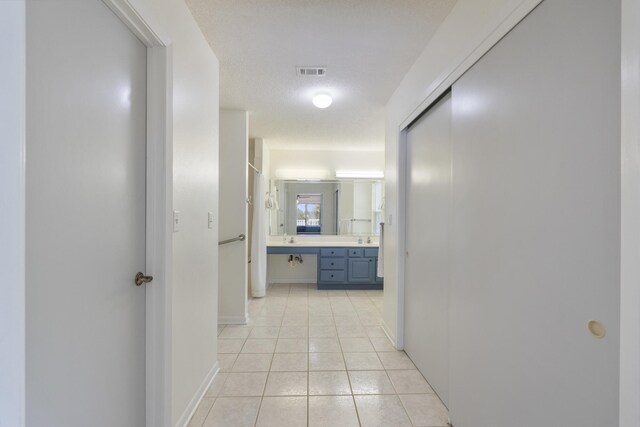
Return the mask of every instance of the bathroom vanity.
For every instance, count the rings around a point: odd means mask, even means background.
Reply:
[[[269,240],[267,246],[268,262],[268,279],[270,283],[317,283],[319,289],[383,289],[383,279],[376,276],[378,259],[378,241],[384,214],[384,183],[382,179],[343,179],[314,181],[277,179],[270,181],[267,206],[269,217]],[[309,262],[298,262],[302,258]]]
[[[383,289],[383,278],[377,277],[378,249],[377,244],[355,244],[351,242],[346,243],[326,242],[284,243],[278,244],[270,243],[267,249],[267,254],[294,255],[315,255],[317,259],[317,284],[319,290],[329,290],[344,289],[348,290],[365,289]]]

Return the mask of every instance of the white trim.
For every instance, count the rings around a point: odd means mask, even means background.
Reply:
[[[102,0],[119,18],[147,47],[160,46],[165,46],[167,45],[145,20],[141,16],[131,4],[128,0]]]
[[[398,201],[397,224],[397,258],[396,262],[397,268],[396,274],[397,292],[396,329],[396,348],[400,350],[404,349],[405,313],[405,285],[406,243],[406,175],[407,155],[406,145],[408,129],[403,129],[400,133],[396,168],[398,172],[397,180],[398,184],[398,188],[397,197]]]
[[[218,324],[221,325],[246,325],[248,322],[248,316],[244,315],[246,316],[222,316],[218,317]]]
[[[284,278],[282,279],[278,278],[274,278],[270,280],[269,281],[268,285],[277,284],[315,284],[317,283],[317,279],[300,278]]]
[[[220,370],[218,360],[216,362],[203,381],[192,399],[187,406],[184,412],[175,424],[176,427],[186,427],[193,416],[203,398],[205,397],[207,391],[215,379]]]
[[[620,427],[637,427],[640,423],[640,309],[640,211],[640,123],[638,119],[640,115],[640,5],[637,0],[622,0],[621,67],[621,160],[622,164],[621,189],[621,290],[620,359]]]
[[[127,0],[102,0],[147,48],[147,133],[146,272],[154,276],[153,282],[146,287],[146,427],[169,427],[171,423],[172,391],[171,348],[172,294],[171,290],[172,266],[172,218],[167,214],[172,210],[173,178],[172,80],[172,51],[152,27]]]
[[[154,276],[154,282],[146,288],[146,370],[147,374],[146,399],[147,426],[169,426],[171,417],[172,388],[171,361],[172,289],[173,239],[171,210],[173,193],[172,171],[173,167],[172,128],[172,47],[150,47],[147,52],[148,64],[147,137],[147,271]]]
[[[521,4],[503,20],[497,23],[493,31],[486,37],[467,55],[461,57],[456,61],[432,83],[426,91],[427,95],[422,102],[417,105],[401,124],[398,129],[397,147],[397,186],[398,202],[397,206],[398,222],[397,270],[396,274],[397,282],[397,309],[396,316],[397,322],[396,331],[397,343],[396,348],[402,349],[404,345],[404,325],[405,263],[406,246],[405,241],[405,219],[406,169],[406,135],[409,125],[445,92],[468,70],[483,56],[492,48],[536,7],[544,0],[523,0]]]
[[[4,64],[0,67],[0,175],[0,220],[4,226],[0,229],[0,418],[0,427],[21,427],[25,425],[25,213],[26,79],[26,0],[0,1],[0,55]]]
[[[483,56],[490,50],[510,31],[536,7],[544,0],[523,0],[519,6],[502,21],[498,23],[495,29],[474,49],[469,54],[454,61],[452,66],[438,77],[429,87],[426,92],[428,94],[425,98],[409,115],[400,126],[400,130],[405,130],[412,121],[414,120],[424,111]]]
[[[402,350],[402,348],[397,345],[397,341],[393,334],[392,335],[392,330],[388,327],[384,320],[381,326],[383,331],[394,347],[398,350]]]

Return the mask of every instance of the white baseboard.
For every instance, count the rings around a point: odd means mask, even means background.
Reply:
[[[391,342],[394,347],[398,350],[403,350],[403,348],[399,348],[397,344],[397,341],[394,334],[391,331],[384,321],[383,321],[382,325],[381,325],[384,332],[387,337]]]
[[[315,284],[317,281],[317,279],[301,278],[282,278],[284,279],[272,278],[274,279],[269,279],[269,285],[274,284]]]
[[[218,319],[218,324],[225,324],[242,325],[246,325],[248,321],[248,317],[249,316],[246,315],[242,316],[219,316]]]
[[[219,364],[217,360],[213,367],[207,375],[183,413],[177,422],[175,427],[186,427],[194,414],[197,408],[219,371]]]

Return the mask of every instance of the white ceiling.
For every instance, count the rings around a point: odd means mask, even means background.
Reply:
[[[384,150],[384,106],[396,87],[453,6],[456,0],[187,0],[190,9],[220,61],[220,103],[222,108],[249,110],[250,137],[263,137],[275,148],[358,150]],[[311,96],[318,91],[328,91],[334,98],[333,105],[325,110],[318,109],[311,104]],[[297,77],[296,66],[327,66],[327,77]]]

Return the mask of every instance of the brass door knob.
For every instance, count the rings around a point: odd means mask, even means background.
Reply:
[[[152,281],[153,280],[153,276],[147,276],[142,273],[143,272],[138,272],[135,276],[134,281],[136,285],[136,286],[140,286],[144,283],[148,283]]]

